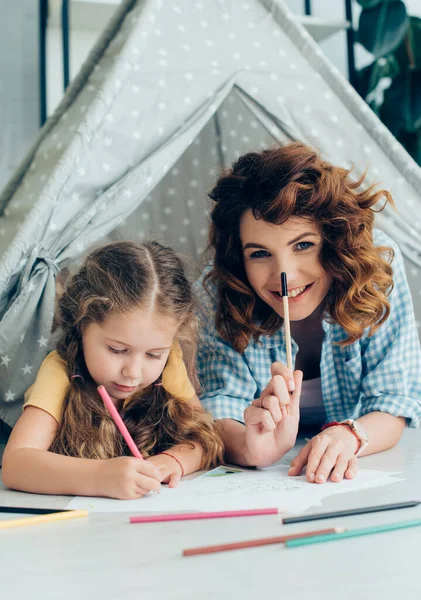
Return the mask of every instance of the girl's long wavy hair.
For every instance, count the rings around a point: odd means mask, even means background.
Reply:
[[[112,313],[123,313],[152,306],[158,313],[176,318],[179,325],[176,337],[184,351],[187,372],[193,385],[198,386],[195,368],[197,323],[191,288],[186,278],[182,261],[172,250],[155,242],[139,244],[128,242],[116,242],[104,246],[92,252],[86,259],[79,272],[71,278],[59,302],[59,315],[62,334],[57,346],[58,353],[68,366],[70,385],[64,404],[61,423],[50,449],[57,453],[81,458],[102,459],[131,454],[96,390],[97,384],[92,380],[85,363],[82,344],[82,333],[85,326],[93,322],[102,322]],[[208,468],[222,460],[222,443],[209,414],[186,401],[172,396],[161,386],[152,386],[132,398],[121,415],[136,444],[144,456],[157,454],[176,444],[197,442],[204,448],[201,468]]]
[[[242,156],[219,179],[209,195],[212,200],[210,235],[207,253],[212,259],[212,268],[204,280],[205,289],[211,281],[218,289],[218,304],[215,323],[218,333],[238,351],[243,353],[251,337],[256,340],[262,335],[271,335],[280,328],[283,319],[257,296],[247,280],[240,237],[240,219],[246,211],[251,210],[254,217],[272,224],[281,224],[291,217],[310,219],[317,225],[323,240],[320,258],[321,264],[333,281],[323,307],[329,319],[342,327],[348,336],[340,345],[349,345],[362,337],[365,328],[369,328],[369,335],[373,334],[389,316],[390,308],[387,298],[393,287],[391,261],[394,255],[391,248],[374,246],[372,234],[374,216],[376,203],[382,198],[393,205],[393,200],[387,190],[374,191],[374,186],[358,191],[365,178],[364,174],[357,182],[350,179],[350,170],[334,166],[323,160],[315,150],[301,143],[292,144]]]

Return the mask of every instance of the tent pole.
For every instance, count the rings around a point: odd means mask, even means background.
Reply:
[[[353,27],[352,0],[345,0],[345,13],[346,19],[349,23],[347,30],[347,46],[348,68],[348,73],[349,81],[354,88],[358,91],[358,86],[357,73],[355,65],[355,56],[354,43],[355,33]]]
[[[40,0],[39,3],[39,85],[40,107],[40,127],[44,126],[47,116],[47,96],[46,73],[46,33],[48,18],[48,0]]]
[[[63,76],[64,92],[67,88],[70,80],[70,76],[69,39],[69,27],[70,21],[69,4],[68,0],[62,0],[62,37],[63,59]]]
[[[217,150],[217,151],[219,162],[221,168],[224,169],[226,168],[223,151],[222,149],[221,136],[221,129],[219,119],[216,111],[214,114],[215,132],[216,132]]]

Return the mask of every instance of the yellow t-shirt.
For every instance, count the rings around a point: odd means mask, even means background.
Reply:
[[[70,384],[66,362],[58,355],[57,351],[53,351],[46,357],[41,366],[35,382],[27,391],[24,398],[24,407],[33,406],[43,409],[48,413],[59,423],[61,418],[64,401]],[[188,377],[180,345],[174,342],[162,374],[162,385],[171,395],[182,400],[191,400],[195,395],[195,391]],[[128,403],[130,397],[125,400],[124,406]]]

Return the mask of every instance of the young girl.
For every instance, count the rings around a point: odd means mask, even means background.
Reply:
[[[314,150],[296,142],[285,147],[244,155],[219,179],[210,196],[214,202],[211,214],[210,245],[214,261],[197,285],[202,308],[203,326],[197,361],[203,389],[202,402],[219,421],[228,460],[244,465],[266,466],[280,459],[295,443],[299,423],[325,428],[308,442],[292,462],[290,475],[298,475],[305,466],[308,481],[320,483],[355,477],[359,466],[356,456],[383,451],[397,443],[406,424],[416,428],[421,418],[420,350],[412,304],[399,248],[382,232],[373,230],[375,204],[382,198],[391,202],[389,192],[357,191],[364,178],[353,183],[347,170],[327,164]],[[294,373],[285,366],[286,360],[280,273],[287,273]]]
[[[47,356],[25,401],[24,410],[12,433],[3,457],[3,481],[8,487],[34,493],[104,496],[125,499],[139,498],[151,491],[159,491],[162,481],[174,487],[183,475],[218,463],[222,455],[222,444],[210,416],[202,408],[191,381],[195,382],[195,331],[197,327],[191,290],[180,259],[169,249],[155,242],[138,245],[127,241],[107,245],[92,252],[76,275],[71,279],[59,301],[60,322],[62,334],[56,351]],[[96,390],[100,383],[106,388],[145,460],[133,458]],[[187,371],[183,360],[181,346],[187,351]]]

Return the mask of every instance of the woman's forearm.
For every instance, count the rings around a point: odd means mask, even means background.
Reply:
[[[394,446],[399,441],[405,426],[405,417],[396,417],[387,413],[381,412],[373,412],[360,417],[357,421],[360,423],[367,433],[369,441],[368,445],[362,453],[361,456],[369,455],[386,450]]]
[[[4,453],[2,469],[2,478],[5,485],[12,489],[28,492],[44,494],[69,495],[81,495],[92,496],[101,495],[98,483],[98,470],[102,461],[69,457],[34,448],[20,448]]]

